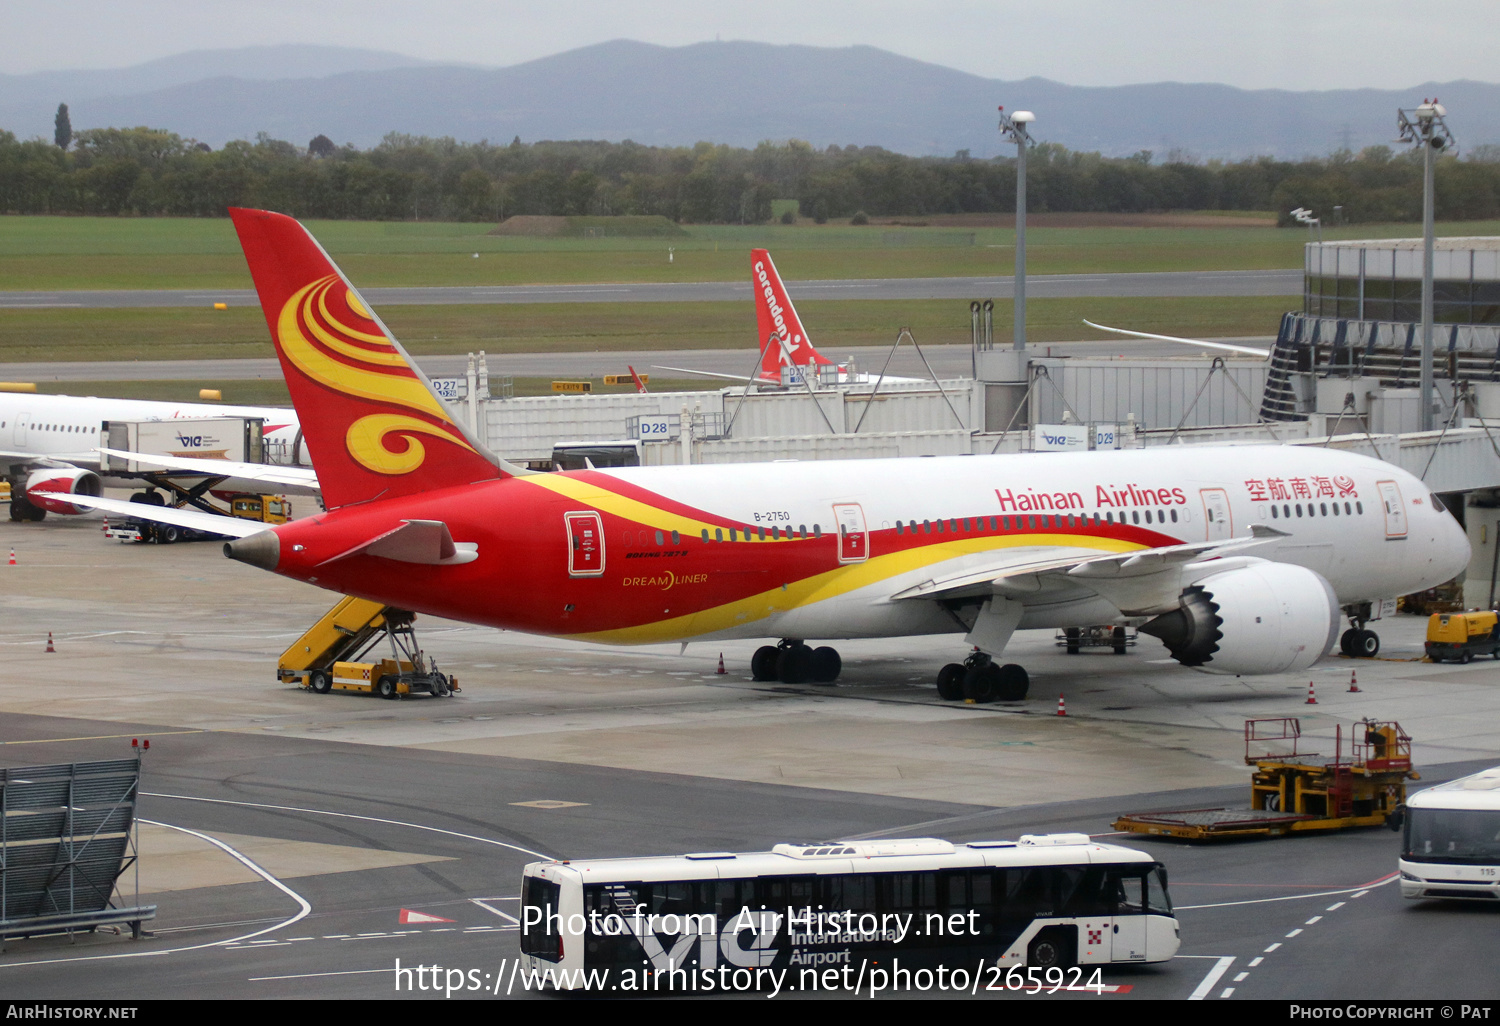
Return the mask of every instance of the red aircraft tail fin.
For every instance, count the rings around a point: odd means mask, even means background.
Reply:
[[[372,499],[414,494],[507,475],[455,421],[415,364],[305,228],[292,218],[262,210],[230,209],[306,440],[327,509]]]
[[[756,248],[752,253],[752,288],[755,295],[759,339],[763,356],[758,376],[761,380],[778,382],[782,381],[781,368],[787,366],[827,365],[832,362],[816,350],[810,342],[768,251]]]

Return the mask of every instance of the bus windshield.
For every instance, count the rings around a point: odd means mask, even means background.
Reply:
[[[1408,808],[1406,818],[1403,858],[1413,861],[1488,864],[1500,863],[1500,810],[1467,810]]]

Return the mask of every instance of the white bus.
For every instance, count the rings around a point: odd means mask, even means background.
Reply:
[[[1402,896],[1409,898],[1440,898],[1500,900],[1500,767],[1496,767],[1417,792],[1405,803],[1402,850],[1398,863]]]
[[[1086,834],[1055,834],[959,844],[932,838],[786,844],[758,853],[705,852],[679,856],[532,863],[523,871],[521,945],[523,969],[563,987],[602,986],[599,969],[649,990],[621,976],[679,975],[679,986],[696,986],[691,977],[750,980],[756,971],[842,971],[848,987],[862,977],[862,965],[963,968],[989,986],[1018,966],[1046,973],[1046,980],[1093,986],[1100,977],[1082,981],[1083,966],[1168,961],[1179,947],[1178,926],[1168,897],[1166,869],[1144,852],[1091,841]]]

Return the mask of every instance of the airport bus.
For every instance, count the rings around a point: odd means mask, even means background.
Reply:
[[[1089,966],[1168,961],[1178,950],[1179,938],[1163,865],[1141,851],[1091,841],[1086,834],[1023,835],[1019,840],[954,843],[934,838],[781,844],[759,853],[702,852],[682,856],[539,862],[526,866],[523,878],[520,940],[523,970],[561,987],[636,985],[641,989],[684,989],[714,982],[724,989],[784,971],[795,981],[805,972],[842,974],[845,988],[854,987],[868,966],[964,969],[986,986],[1021,981],[1097,985],[1099,973],[1085,979]],[[672,976],[677,983],[640,986],[640,976]],[[607,985],[597,971],[616,974]]]
[[[1500,900],[1500,767],[1493,768],[1420,791],[1407,800],[1403,814],[1403,844],[1398,863],[1402,896],[1411,899],[1430,898]]]

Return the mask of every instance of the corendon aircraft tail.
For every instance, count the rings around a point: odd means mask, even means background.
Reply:
[[[1361,638],[1370,601],[1447,581],[1468,562],[1465,534],[1419,482],[1388,464],[1335,451],[1295,447],[1175,448],[1112,453],[693,466],[528,475],[488,456],[452,422],[403,352],[302,227],[279,214],[233,212],[327,497],[329,512],[263,531],[246,524],[226,555],[317,586],[407,609],[499,627],[611,644],[763,637],[784,639],[757,652],[751,668],[759,679],[832,680],[841,665],[833,648],[811,649],[804,640],[964,632],[977,653],[937,675],[943,697],[1024,698],[1027,673],[996,662],[1014,629],[1129,620],[1163,639],[1178,662],[1218,673],[1272,673],[1304,668],[1329,649],[1347,610]]]
[[[813,347],[768,252],[763,249],[754,249],[751,254],[752,286],[755,297],[759,339],[762,347],[762,360],[758,377],[764,382],[781,383],[783,366],[807,366],[830,365],[830,361]]]

